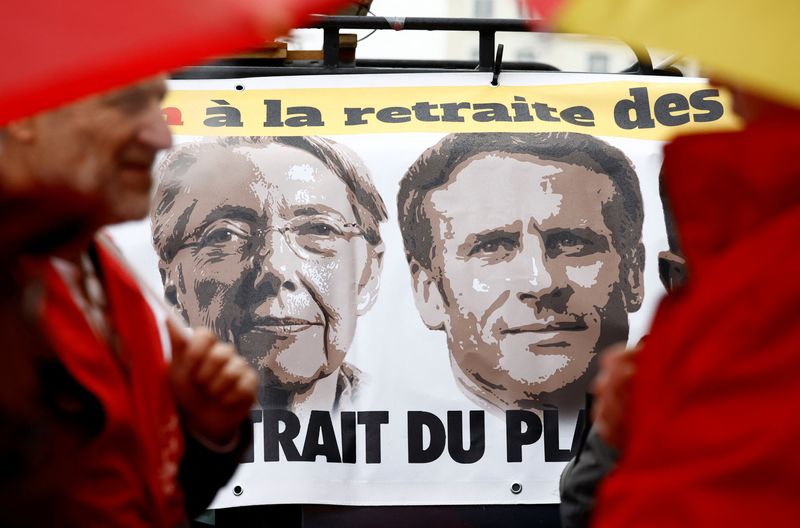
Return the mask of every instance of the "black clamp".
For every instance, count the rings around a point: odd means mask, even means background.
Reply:
[[[500,43],[497,47],[496,55],[493,67],[493,75],[491,83],[492,86],[499,86],[499,76],[501,71],[504,45]]]

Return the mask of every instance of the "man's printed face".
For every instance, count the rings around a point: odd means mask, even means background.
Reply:
[[[366,242],[356,220],[346,185],[318,159],[299,149],[270,143],[267,147],[238,147],[234,152],[218,146],[200,151],[198,159],[184,177],[188,192],[178,193],[173,210],[181,219],[184,240],[167,272],[167,288],[173,287],[178,305],[191,325],[210,326],[221,338],[235,343],[239,350],[261,372],[263,385],[299,391],[338,369],[353,338],[357,318],[374,293],[366,291],[377,282],[374,248]]]
[[[621,285],[621,256],[612,243],[612,233],[605,222],[602,206],[615,198],[615,189],[609,177],[578,166],[544,160],[528,155],[485,153],[472,158],[457,167],[448,185],[432,191],[425,206],[432,224],[434,245],[433,276],[439,293],[433,292],[429,299],[441,295],[442,326],[446,332],[453,361],[472,389],[499,407],[534,407],[544,396],[586,378],[599,347],[627,337],[627,318]]]

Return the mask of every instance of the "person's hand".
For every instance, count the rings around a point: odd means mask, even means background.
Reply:
[[[235,439],[241,424],[248,414],[255,401],[258,378],[256,373],[236,351],[232,345],[220,342],[210,330],[203,328],[195,330],[190,336],[174,322],[168,319],[167,323],[172,349],[172,359],[169,366],[169,378],[182,416],[189,431],[221,446],[227,445]]]
[[[594,402],[592,408],[593,422],[599,436],[608,444],[618,449],[623,448],[627,435],[627,421],[626,416],[631,387],[631,381],[635,371],[635,364],[636,354],[641,348],[641,342],[635,348],[627,349],[625,343],[619,343],[608,348],[600,355],[600,369],[594,383]]]

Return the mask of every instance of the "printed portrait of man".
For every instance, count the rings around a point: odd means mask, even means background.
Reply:
[[[355,334],[357,319],[371,308],[378,294],[384,249],[379,225],[387,219],[385,206],[362,162],[348,148],[321,137],[236,137],[183,145],[174,149],[160,165],[158,185],[151,214],[152,234],[167,298],[190,325],[208,325],[221,339],[231,342],[261,373],[260,402],[264,408],[286,408],[300,412],[309,409],[333,409],[352,402],[359,384],[360,371],[343,361]]]
[[[642,242],[643,207],[637,176],[628,158],[618,149],[592,136],[575,133],[466,133],[448,135],[422,154],[403,176],[398,195],[398,216],[411,276],[416,305],[427,327],[445,332],[457,384],[476,402],[502,409],[540,409],[548,405],[579,408],[595,370],[598,353],[609,344],[628,339],[628,313],[638,310],[643,300],[644,248]]]

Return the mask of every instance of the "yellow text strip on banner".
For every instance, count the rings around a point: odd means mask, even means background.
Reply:
[[[627,81],[539,86],[477,86],[342,88],[312,88],[273,90],[179,90],[171,92],[164,104],[163,113],[175,134],[197,136],[281,136],[439,132],[581,132],[594,135],[657,140],[668,140],[678,134],[688,132],[708,132],[733,128],[738,125],[731,111],[728,95],[706,84],[642,82],[638,83]]]

